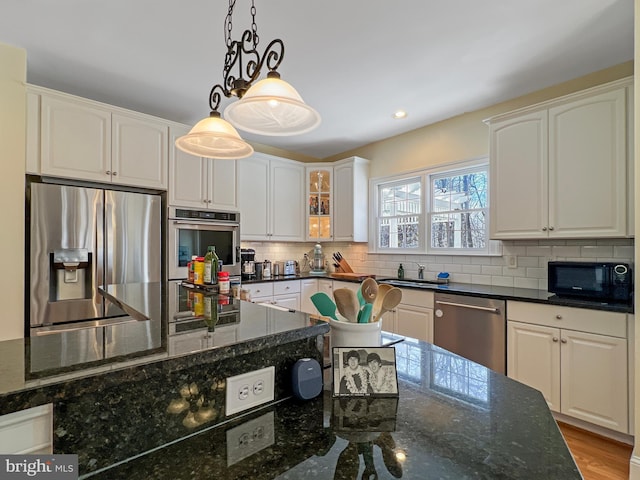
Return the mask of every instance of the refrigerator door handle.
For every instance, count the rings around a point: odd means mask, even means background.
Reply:
[[[98,291],[98,286],[103,285],[105,280],[104,264],[104,250],[105,246],[104,229],[104,193],[102,190],[94,205],[95,211],[95,235],[96,243],[94,249],[95,253],[93,262],[94,278],[94,303],[101,306],[100,316],[104,316],[104,298]]]

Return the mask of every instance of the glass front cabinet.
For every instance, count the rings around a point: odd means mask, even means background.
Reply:
[[[330,166],[310,166],[306,168],[307,176],[307,240],[314,241],[327,240],[331,240],[333,235],[332,217],[333,201],[332,195],[333,181],[333,168]]]

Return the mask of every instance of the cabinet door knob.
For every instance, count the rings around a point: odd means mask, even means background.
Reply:
[[[559,338],[558,340],[558,337],[554,337],[552,338],[553,342],[558,342]]]
[[[547,227],[542,227],[542,231],[547,231]]]
[[[213,202],[211,200],[207,200],[207,204],[208,202],[209,204]]]
[[[106,173],[106,175],[111,175],[111,171],[107,170]]]
[[[562,315],[558,314],[556,315],[556,319],[560,320],[562,319]]]
[[[114,171],[112,174],[113,176],[117,176],[118,173]]]
[[[549,228],[550,231],[553,231],[554,229],[553,225],[552,227],[551,225]]]
[[[206,201],[208,200],[204,199],[203,198],[202,203],[206,204],[208,202]]]
[[[563,338],[562,340],[561,338],[561,343],[566,344],[567,342],[567,340]]]

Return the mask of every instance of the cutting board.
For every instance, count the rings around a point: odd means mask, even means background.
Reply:
[[[331,273],[330,275],[332,278],[350,280],[356,280],[361,281],[367,278],[374,278],[375,280],[376,274],[356,273],[341,273],[335,272],[337,273]]]

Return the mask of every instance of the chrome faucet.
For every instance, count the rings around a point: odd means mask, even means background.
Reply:
[[[424,279],[424,272],[425,266],[421,264],[417,264],[418,266],[418,279]]]

